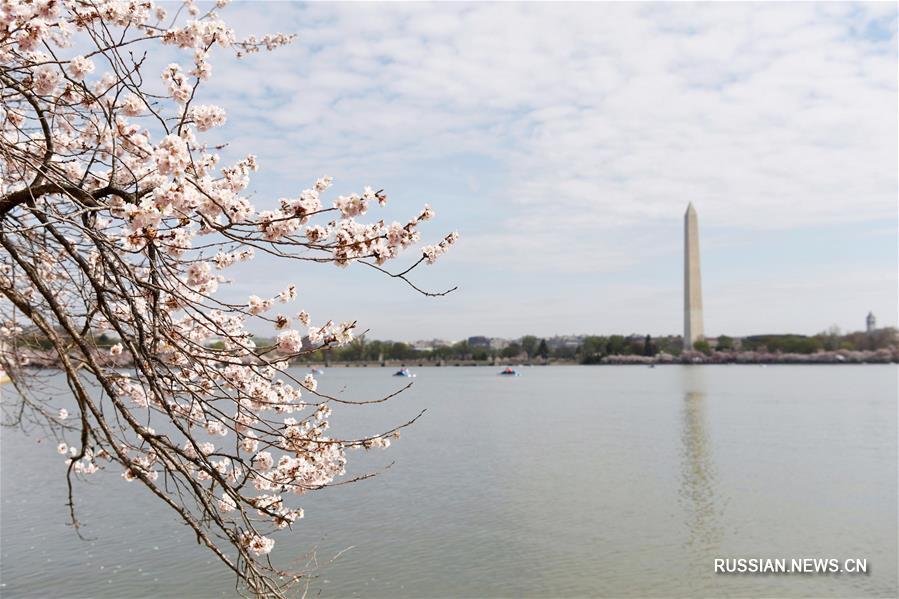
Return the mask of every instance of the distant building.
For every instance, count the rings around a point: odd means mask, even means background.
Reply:
[[[510,342],[508,340],[500,338],[490,338],[490,348],[497,351],[502,350],[509,346]]]
[[[876,328],[876,319],[873,313],[870,310],[866,318],[866,329],[868,333],[873,332]]]
[[[487,349],[491,346],[490,339],[484,336],[473,336],[468,338],[468,343],[469,347],[474,348],[483,348]]]
[[[430,340],[419,340],[412,343],[413,348],[419,351],[432,351],[438,348],[450,346],[452,344],[442,339],[434,339]]]
[[[584,336],[555,336],[550,338],[546,339],[547,347],[551,350],[556,350],[566,348],[571,349],[575,349],[580,346],[583,341]]]

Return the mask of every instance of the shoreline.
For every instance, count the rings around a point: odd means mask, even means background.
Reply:
[[[616,365],[623,366],[706,365],[833,365],[856,364],[899,364],[899,347],[894,346],[877,350],[847,350],[825,351],[809,354],[761,352],[711,352],[707,354],[693,351],[675,355],[664,353],[648,356],[629,354],[617,354],[578,360],[574,359],[531,359],[526,356],[483,360],[461,359],[395,359],[370,361],[296,360],[290,362],[291,367],[365,368],[442,367],[446,368],[465,367],[488,367],[501,368],[509,366],[530,367],[561,365],[600,366]],[[19,355],[24,360],[20,367],[38,370],[59,368],[57,361],[47,352],[30,351]],[[128,368],[132,366],[131,361],[97,352],[97,360],[101,366],[115,368]]]
[[[576,361],[554,361],[545,363],[519,362],[492,363],[486,362],[455,362],[443,364],[423,362],[403,361],[384,363],[336,362],[326,363],[291,363],[290,368],[360,369],[365,368],[379,369],[420,368],[503,368],[507,366],[533,368],[561,366],[601,367],[616,366],[648,367],[663,366],[800,366],[868,365],[899,365],[899,361],[833,361],[806,360],[802,361],[731,361],[727,362],[713,361],[674,361],[658,362],[610,361],[584,364]],[[31,364],[24,367],[29,370],[46,371],[54,371],[61,370],[58,366],[46,364],[39,365]],[[132,364],[126,363],[113,366],[118,369],[131,368]],[[11,382],[10,377],[0,382]]]

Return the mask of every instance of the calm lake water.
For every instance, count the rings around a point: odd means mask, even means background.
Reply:
[[[394,465],[375,479],[314,493],[302,502],[306,515],[294,532],[278,535],[274,554],[283,563],[304,562],[313,549],[320,564],[310,590],[324,597],[491,597],[546,596],[668,597],[782,596],[896,597],[897,592],[897,366],[888,365],[838,366],[525,367],[521,377],[500,377],[491,368],[418,368],[413,388],[385,405],[335,407],[331,422],[336,435],[379,431],[428,409],[425,416],[388,450],[350,455],[352,473]],[[80,512],[89,541],[81,541],[66,524],[64,465],[51,444],[6,428],[2,432],[0,593],[5,597],[233,597],[234,581],[157,499],[111,472],[79,487]],[[868,575],[715,575],[714,557],[867,558]],[[391,377],[389,369],[331,368],[320,379],[321,390],[351,399],[375,398],[409,381]]]

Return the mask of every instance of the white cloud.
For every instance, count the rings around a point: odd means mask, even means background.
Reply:
[[[882,6],[799,4],[740,5],[540,4],[411,5],[407,4],[312,4],[302,10],[281,9],[253,26],[296,24],[301,35],[297,44],[268,58],[266,71],[249,62],[222,79],[251,112],[265,106],[265,121],[294,152],[284,169],[381,165],[391,170],[449,153],[470,152],[498,159],[509,171],[509,187],[492,199],[526,212],[518,222],[543,221],[549,214],[574,213],[587,227],[677,215],[688,198],[699,204],[707,223],[753,226],[776,226],[892,216],[896,184],[896,39],[873,41],[856,34],[878,16],[891,17]]]
[[[407,197],[424,190],[446,200],[436,225],[464,230],[455,264],[547,272],[619,272],[678,250],[681,216],[688,199],[696,203],[706,232],[718,226],[752,231],[896,218],[897,167],[897,49],[895,4],[790,3],[648,4],[624,3],[438,3],[268,4],[238,4],[227,9],[244,33],[277,30],[298,32],[295,45],[239,64],[217,63],[214,90],[228,110],[233,153],[258,152],[264,169],[257,180],[260,194],[288,195],[324,172],[337,176],[338,187],[397,181],[400,189],[387,188],[408,212],[426,199]],[[622,303],[636,305],[624,286]],[[670,234],[658,234],[668,222]]]

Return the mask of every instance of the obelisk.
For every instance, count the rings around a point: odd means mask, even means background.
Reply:
[[[694,343],[704,338],[700,264],[698,224],[697,214],[691,202],[684,216],[684,350],[694,350]]]

